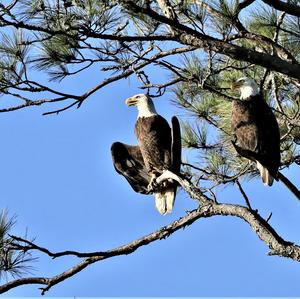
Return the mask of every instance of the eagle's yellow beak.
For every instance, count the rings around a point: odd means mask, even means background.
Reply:
[[[233,90],[237,90],[241,87],[243,83],[241,82],[233,82],[231,86],[232,91]]]
[[[133,106],[137,104],[137,99],[134,97],[129,97],[131,98],[127,98],[125,102],[127,104],[125,105],[132,106]]]

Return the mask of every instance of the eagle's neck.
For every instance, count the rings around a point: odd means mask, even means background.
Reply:
[[[155,108],[152,102],[150,103],[151,102],[144,103],[146,102],[143,102],[137,105],[138,111],[138,118],[143,117],[150,117],[156,115],[157,115],[156,109]]]
[[[241,94],[240,99],[244,100],[245,99],[255,96],[259,94],[259,90],[258,86],[249,85],[247,86],[243,86],[240,88]]]

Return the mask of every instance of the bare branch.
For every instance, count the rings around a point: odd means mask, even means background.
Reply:
[[[40,84],[34,81],[28,81],[25,83],[38,86],[41,90],[50,92],[58,95],[62,95],[61,97],[50,99],[42,99],[34,101],[27,101],[24,103],[17,106],[6,108],[0,109],[0,113],[3,112],[9,112],[32,106],[39,106],[45,103],[61,102],[62,101],[73,99],[74,101],[70,104],[62,108],[52,111],[44,113],[44,115],[55,114],[59,113],[77,105],[80,107],[83,102],[90,96],[97,91],[106,86],[112,83],[128,77],[135,73],[135,71],[139,70],[150,64],[154,63],[160,59],[168,56],[173,55],[185,53],[195,50],[193,47],[184,47],[180,48],[174,48],[168,51],[162,51],[158,53],[147,59],[144,59],[144,62],[141,63],[134,66],[134,68],[129,69],[120,74],[111,77],[104,80],[94,87],[88,91],[81,95],[75,95],[63,93],[52,89],[46,86]]]
[[[155,241],[169,237],[173,233],[180,229],[190,225],[199,218],[205,218],[219,215],[226,216],[233,216],[242,219],[248,223],[261,240],[265,242],[270,249],[270,255],[277,255],[290,258],[296,261],[300,261],[300,247],[281,238],[265,219],[262,218],[258,213],[254,211],[239,205],[227,204],[219,204],[205,195],[196,187],[186,180],[169,171],[165,171],[157,180],[158,183],[170,178],[176,180],[185,190],[189,195],[200,203],[200,207],[190,212],[185,216],[164,227],[159,230],[125,245],[121,246],[109,251],[103,252],[90,253],[90,256],[69,269],[51,278],[40,277],[24,278],[18,279],[7,283],[0,286],[0,295],[14,288],[26,284],[37,284],[46,285],[41,289],[43,294],[51,289],[55,285],[76,274],[84,269],[88,266],[94,263],[111,257],[130,254],[139,248]],[[47,250],[29,243],[34,249],[39,250],[51,256],[54,255]],[[65,254],[60,254],[60,256],[74,254],[74,252],[66,251]]]
[[[241,185],[238,179],[237,178],[236,183],[237,185],[239,190],[241,193],[246,203],[248,208],[251,210],[252,210],[252,208],[248,197]]]

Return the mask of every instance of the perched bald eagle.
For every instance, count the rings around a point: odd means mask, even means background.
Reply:
[[[273,179],[278,180],[278,169],[280,165],[280,136],[279,127],[275,116],[270,108],[264,100],[257,85],[254,80],[246,77],[242,77],[233,84],[232,89],[240,91],[240,100],[233,101],[232,112],[232,118],[231,125],[233,138],[232,142],[237,152],[242,156],[256,162],[259,171],[262,178],[263,184],[271,186],[273,183]]]
[[[138,141],[138,145],[134,146],[118,142],[113,143],[111,148],[112,158],[116,171],[125,177],[135,191],[144,194],[149,194],[153,193],[155,197],[155,204],[158,211],[162,214],[171,213],[174,204],[176,193],[177,183],[171,180],[159,185],[155,182],[156,178],[166,170],[170,170],[176,173],[180,173],[181,153],[181,141],[180,128],[178,120],[175,116],[172,119],[172,130],[166,120],[156,112],[153,102],[150,97],[144,94],[139,94],[125,100],[128,106],[136,106],[138,110],[138,118],[135,125],[135,133]]]

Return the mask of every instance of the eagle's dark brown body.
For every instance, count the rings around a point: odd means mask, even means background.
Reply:
[[[137,121],[135,127],[135,133],[137,137],[140,150],[144,159],[145,165],[149,173],[160,174],[165,170],[169,169],[170,170],[172,166],[171,153],[171,147],[172,143],[171,134],[171,129],[168,123],[164,118],[159,115],[155,115],[148,117],[140,117]]]
[[[277,175],[280,164],[280,134],[277,121],[270,107],[266,104],[261,95],[256,95],[245,99],[233,102],[232,117],[232,132],[233,138],[232,142],[238,153],[242,156],[252,160],[257,161],[262,165],[268,169],[273,178],[277,179]]]

